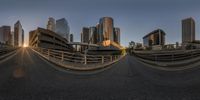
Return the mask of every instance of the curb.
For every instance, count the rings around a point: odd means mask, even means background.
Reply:
[[[10,51],[10,52],[5,54],[1,56],[0,55],[0,60],[2,60],[14,54],[15,52],[16,54],[17,48],[16,50]]]
[[[189,69],[191,69],[200,65],[200,63],[197,61],[191,62],[189,62],[193,64],[188,64],[188,63],[181,66],[179,64],[178,68],[175,64],[173,68],[172,66],[168,67],[167,65],[165,66],[161,66],[158,64],[147,62],[140,58],[133,56],[139,63],[143,64],[148,67],[155,69],[166,71],[181,71]]]

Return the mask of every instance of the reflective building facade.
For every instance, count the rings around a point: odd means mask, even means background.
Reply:
[[[96,30],[97,34],[96,35],[96,39],[97,43],[99,43],[103,41],[103,34],[100,34],[100,26],[99,22],[96,26]]]
[[[66,19],[65,18],[61,18],[63,19],[56,20],[56,33],[65,38],[69,41],[70,39],[69,34],[70,36],[70,28]]]
[[[73,34],[70,34],[70,42],[73,42],[74,41],[73,36]]]
[[[97,44],[97,28],[95,27],[91,27],[89,28],[89,32],[90,38],[89,36],[90,40],[90,43],[95,44]]]
[[[81,37],[81,42],[84,43],[89,43],[90,41],[90,35],[89,28],[88,27],[84,27],[82,28]]]
[[[22,28],[22,45],[24,45],[24,30]]]
[[[91,27],[87,28],[89,27],[85,27],[82,29],[81,36],[81,42],[85,43],[98,44],[105,46],[110,46],[110,44],[108,43],[114,42],[119,45],[120,45],[120,28],[115,28],[114,25],[113,19],[110,17],[102,17],[99,21],[99,23],[95,26]],[[112,41],[110,42],[107,41]]]
[[[23,31],[22,26],[20,22],[21,21],[17,21],[14,26],[14,45],[15,47],[19,47],[23,46],[23,36],[22,38]]]
[[[195,41],[195,22],[193,18],[186,18],[188,19],[183,19],[182,22],[182,43],[186,43]]]
[[[117,42],[115,43],[120,44],[120,28],[114,28],[114,42]]]
[[[103,36],[103,41],[108,40],[114,41],[113,30],[114,27],[113,20],[111,17],[104,17],[100,19],[99,24],[100,25],[99,28],[99,34],[103,34],[101,35],[99,36]]]
[[[163,30],[159,29],[158,29],[156,30],[155,30],[151,32],[145,36],[143,38],[143,45],[147,47],[150,47],[156,45],[165,45],[165,32]]]
[[[47,29],[51,31],[55,32],[56,24],[55,23],[55,19],[51,17],[50,17],[47,24]]]

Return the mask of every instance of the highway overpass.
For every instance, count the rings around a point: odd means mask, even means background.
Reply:
[[[64,70],[53,64],[45,60],[34,52],[29,48],[21,48],[13,55],[6,59],[0,61],[0,100],[196,100],[200,99],[200,80],[199,76],[200,72],[199,66],[188,70],[172,71],[168,71],[156,69],[149,67],[144,64],[139,62],[134,56],[127,55],[126,57],[102,70],[95,71],[91,71],[86,73],[68,70]]]

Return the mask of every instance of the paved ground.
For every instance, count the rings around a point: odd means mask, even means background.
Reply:
[[[62,71],[55,69],[55,66],[43,60],[38,56],[30,49],[22,49],[18,51],[17,55],[6,61],[0,63],[0,100],[200,100],[200,88],[199,75],[200,71],[198,67],[194,69],[186,71],[172,72],[168,72],[152,69],[141,64],[136,61],[134,57],[128,56],[123,59],[117,63],[112,65],[109,69],[98,73],[92,74],[80,74],[70,73]]]

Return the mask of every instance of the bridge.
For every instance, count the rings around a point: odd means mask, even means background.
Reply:
[[[50,62],[30,48],[22,48],[15,50],[13,54],[9,56],[4,59],[0,60],[0,100],[45,100],[43,99],[52,100],[78,100],[82,99],[87,100],[178,100],[197,100],[200,98],[199,94],[200,90],[199,86],[200,80],[199,76],[200,72],[199,66],[193,67],[188,70],[184,70],[172,71],[157,69],[150,67],[142,62],[136,57],[131,55],[127,55],[117,62],[110,65],[103,69],[84,72],[80,71],[67,70],[62,68],[55,64]]]

